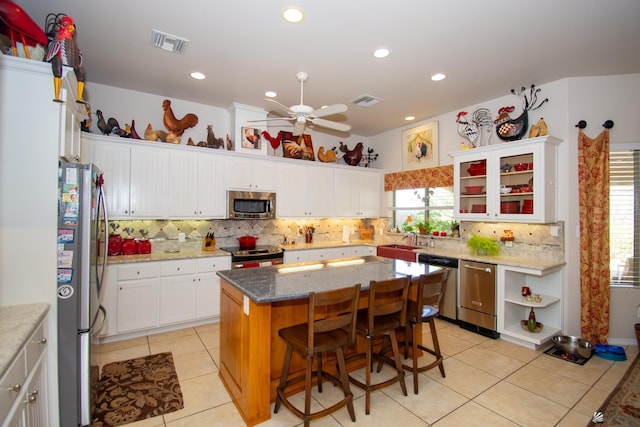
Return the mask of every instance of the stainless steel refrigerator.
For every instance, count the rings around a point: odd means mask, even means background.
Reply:
[[[91,426],[95,398],[98,392],[99,368],[94,351],[97,336],[106,318],[106,311],[100,304],[101,290],[107,255],[107,240],[101,231],[106,229],[107,222],[102,173],[93,165],[60,162],[58,178],[58,257],[57,290],[58,312],[58,363],[60,426]]]

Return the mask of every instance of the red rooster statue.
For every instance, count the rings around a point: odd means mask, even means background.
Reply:
[[[57,36],[49,44],[45,60],[51,62],[54,79],[54,92],[55,96],[54,101],[59,102],[63,102],[60,98],[60,88],[63,66],[69,66],[73,68],[78,82],[77,97],[76,102],[82,103],[86,103],[83,99],[85,77],[85,73],[82,64],[82,54],[75,43],[74,36],[75,27],[73,18],[65,15],[59,19]]]
[[[8,35],[11,41],[12,51],[12,56],[17,56],[16,37],[19,37],[24,49],[25,57],[30,59],[30,54],[27,46],[35,46],[39,44],[44,48],[47,44],[48,40],[46,35],[42,29],[27,15],[21,7],[8,0],[0,0],[0,33]]]
[[[363,143],[361,142],[357,143],[353,150],[349,150],[347,146],[341,142],[339,147],[340,151],[344,152],[343,160],[344,160],[346,164],[353,166],[357,166],[362,159],[363,151]]]
[[[529,92],[529,97],[527,97],[526,90],[524,85],[519,92],[511,88],[511,93],[523,98],[523,112],[516,119],[511,119],[509,114],[515,110],[515,106],[503,107],[498,110],[498,116],[494,121],[496,128],[496,132],[499,138],[505,141],[511,141],[520,140],[526,132],[528,128],[528,111],[533,111],[538,109],[548,101],[547,97],[538,104],[537,96],[541,89],[531,85]]]

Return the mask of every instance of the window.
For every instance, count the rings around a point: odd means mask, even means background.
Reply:
[[[611,284],[615,285],[640,286],[639,275],[640,264],[638,260],[640,249],[640,150],[619,148],[612,144],[609,157],[610,167],[610,252]]]
[[[392,227],[403,232],[418,232],[417,223],[423,220],[428,222],[432,230],[447,231],[451,230],[453,218],[453,187],[438,187],[436,188],[424,188],[418,189],[396,190],[391,193]]]

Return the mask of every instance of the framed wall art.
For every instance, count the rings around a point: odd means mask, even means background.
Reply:
[[[407,170],[427,168],[439,166],[438,155],[438,122],[434,121],[423,125],[402,131],[401,141],[402,149],[402,160],[403,170]]]
[[[312,135],[304,134],[295,137],[292,132],[282,131],[280,132],[281,138],[281,144],[283,148],[283,158],[293,158],[297,159],[315,161],[315,156],[311,136]]]
[[[262,141],[261,130],[256,128],[246,127],[242,127],[241,132],[242,138],[239,145],[244,149],[251,150],[262,150]]]

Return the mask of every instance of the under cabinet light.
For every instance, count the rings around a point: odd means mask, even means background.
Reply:
[[[328,261],[327,266],[334,267],[344,266],[361,264],[365,262],[365,260],[361,258],[361,259],[348,260],[342,261],[337,261],[329,262]]]
[[[304,271],[320,269],[324,267],[324,265],[322,264],[309,264],[309,265],[286,267],[279,268],[278,271],[280,273],[286,273]]]

